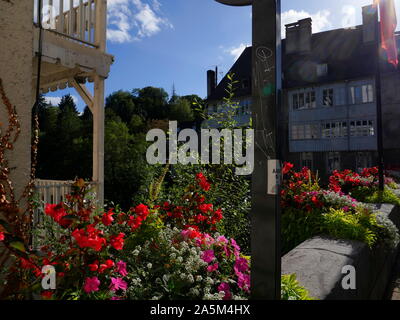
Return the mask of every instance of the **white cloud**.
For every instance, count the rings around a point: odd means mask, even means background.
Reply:
[[[62,98],[63,97],[52,97],[46,96],[45,99],[46,103],[50,104],[54,106],[57,106],[60,102]],[[78,102],[78,97],[74,95],[71,95],[72,98],[76,105]]]
[[[232,47],[228,49],[223,50],[233,56],[234,60],[237,60],[246,48],[247,47],[251,45],[247,44],[241,43],[240,45],[236,47]]]
[[[312,23],[313,33],[321,32],[327,29],[332,26],[331,21],[330,23],[329,17],[331,13],[327,10],[322,10],[312,14],[304,10],[298,11],[292,9],[282,13],[281,17],[282,33],[282,37],[285,37],[285,25],[296,22],[299,20],[311,17],[312,19]]]
[[[356,7],[355,7],[351,5],[346,5],[342,7],[342,11],[343,17],[341,23],[343,28],[347,28],[354,27],[356,24]]]
[[[162,17],[161,10],[161,4],[156,0],[147,0],[148,3],[143,2],[146,0],[108,0],[108,23],[107,36],[110,41],[120,43],[129,42],[135,40],[140,40],[154,35],[161,31],[163,27],[173,28],[172,24],[166,18]]]

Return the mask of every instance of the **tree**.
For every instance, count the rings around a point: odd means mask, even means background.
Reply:
[[[161,88],[150,87],[146,87],[142,89],[133,89],[132,93],[138,106],[138,112],[143,115],[147,119],[163,119],[167,117],[168,111],[168,94],[165,90]]]
[[[148,183],[153,169],[148,165],[145,157],[147,144],[145,140],[144,134],[133,135],[129,131],[128,127],[123,121],[106,121],[105,134],[105,199],[119,205],[124,209],[128,209],[132,204],[132,198],[136,195],[143,185]]]
[[[194,119],[194,114],[189,101],[183,98],[177,98],[174,103],[170,103],[169,118],[171,120],[175,120],[179,122],[193,121]]]
[[[133,100],[133,95],[129,92],[120,90],[113,93],[106,98],[106,110],[111,109],[116,115],[120,117],[123,122],[129,123],[133,114],[137,112],[135,104]]]

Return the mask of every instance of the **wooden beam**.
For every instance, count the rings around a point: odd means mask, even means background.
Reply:
[[[75,78],[71,78],[70,81],[70,82],[76,90],[87,105],[93,114],[94,114],[94,99],[93,97],[85,85],[86,84],[81,84],[77,82]]]
[[[97,197],[99,202],[98,204],[100,208],[103,206],[104,200],[104,82],[104,78],[103,78],[95,74],[94,81],[94,93],[93,116],[93,181],[97,183]]]

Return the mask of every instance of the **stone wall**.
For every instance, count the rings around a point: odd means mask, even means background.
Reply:
[[[357,241],[339,240],[328,237],[315,237],[304,242],[284,256],[282,260],[282,274],[296,274],[298,280],[310,293],[312,297],[322,300],[379,300],[384,298],[390,279],[399,248],[391,249],[381,246],[370,250],[366,244]],[[375,209],[389,217],[399,229],[400,223],[400,208],[386,204],[378,204]],[[356,290],[345,290],[342,285],[342,281],[347,273],[343,273],[343,266],[354,266],[356,273]]]
[[[30,170],[31,148],[31,112],[34,100],[32,90],[33,86],[32,82],[33,66],[33,0],[11,0],[11,3],[0,0],[0,78],[2,79],[5,91],[9,99],[16,109],[19,119],[21,127],[21,133],[15,145],[15,149],[9,152],[6,156],[9,160],[11,171],[11,177],[15,187],[17,197],[20,196],[29,180]],[[0,130],[5,130],[8,123],[8,117],[3,103],[0,100]]]

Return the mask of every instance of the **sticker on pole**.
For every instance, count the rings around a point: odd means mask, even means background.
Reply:
[[[280,161],[278,160],[268,160],[267,190],[267,194],[270,195],[276,195],[278,194],[278,190],[281,183],[281,168]]]

